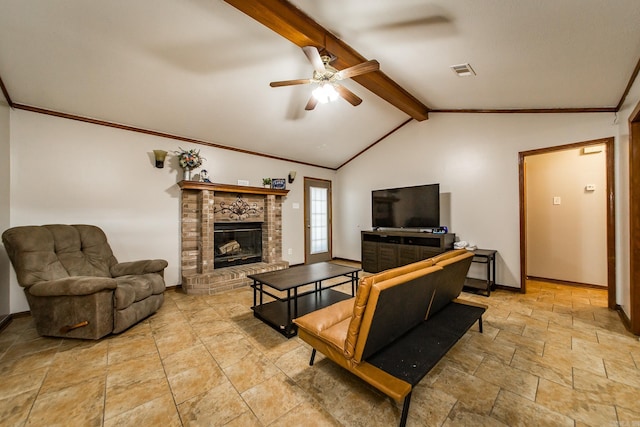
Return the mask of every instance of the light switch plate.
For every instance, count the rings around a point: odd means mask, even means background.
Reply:
[[[589,184],[585,186],[585,191],[586,191],[590,192],[595,191],[596,187],[594,184]]]
[[[558,196],[554,196],[553,199],[553,205],[560,205],[561,203],[561,197]]]

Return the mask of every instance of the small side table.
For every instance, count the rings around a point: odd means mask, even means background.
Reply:
[[[472,262],[482,264],[486,264],[486,279],[466,278],[464,286],[467,288],[478,290],[485,292],[486,296],[490,296],[491,290],[495,288],[496,255],[498,251],[490,249],[477,249],[473,251],[474,255]]]

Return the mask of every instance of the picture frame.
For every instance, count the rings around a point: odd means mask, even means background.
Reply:
[[[286,179],[284,178],[272,178],[271,184],[271,188],[274,189],[286,189]]]

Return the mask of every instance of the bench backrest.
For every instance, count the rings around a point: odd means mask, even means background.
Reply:
[[[471,252],[463,249],[459,252],[454,254],[451,250],[452,256],[439,260],[435,265],[443,268],[443,273],[439,275],[437,288],[430,308],[427,314],[427,319],[439,311],[461,294],[474,254]]]
[[[447,305],[460,294],[474,253],[464,250],[448,252],[437,257],[389,270],[361,279],[355,299],[354,312],[349,327],[345,344],[345,356],[350,357],[358,363],[389,344]],[[436,260],[438,264],[432,265]]]
[[[430,303],[436,290],[437,283],[436,276],[443,271],[441,267],[433,266],[395,277],[372,285],[368,302],[364,312],[353,358],[356,362],[360,362],[392,342],[425,320]]]

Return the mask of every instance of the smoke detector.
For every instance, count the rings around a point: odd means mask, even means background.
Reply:
[[[476,75],[475,71],[472,68],[469,63],[463,63],[465,64],[453,65],[449,67],[460,77],[465,77],[472,76]]]

